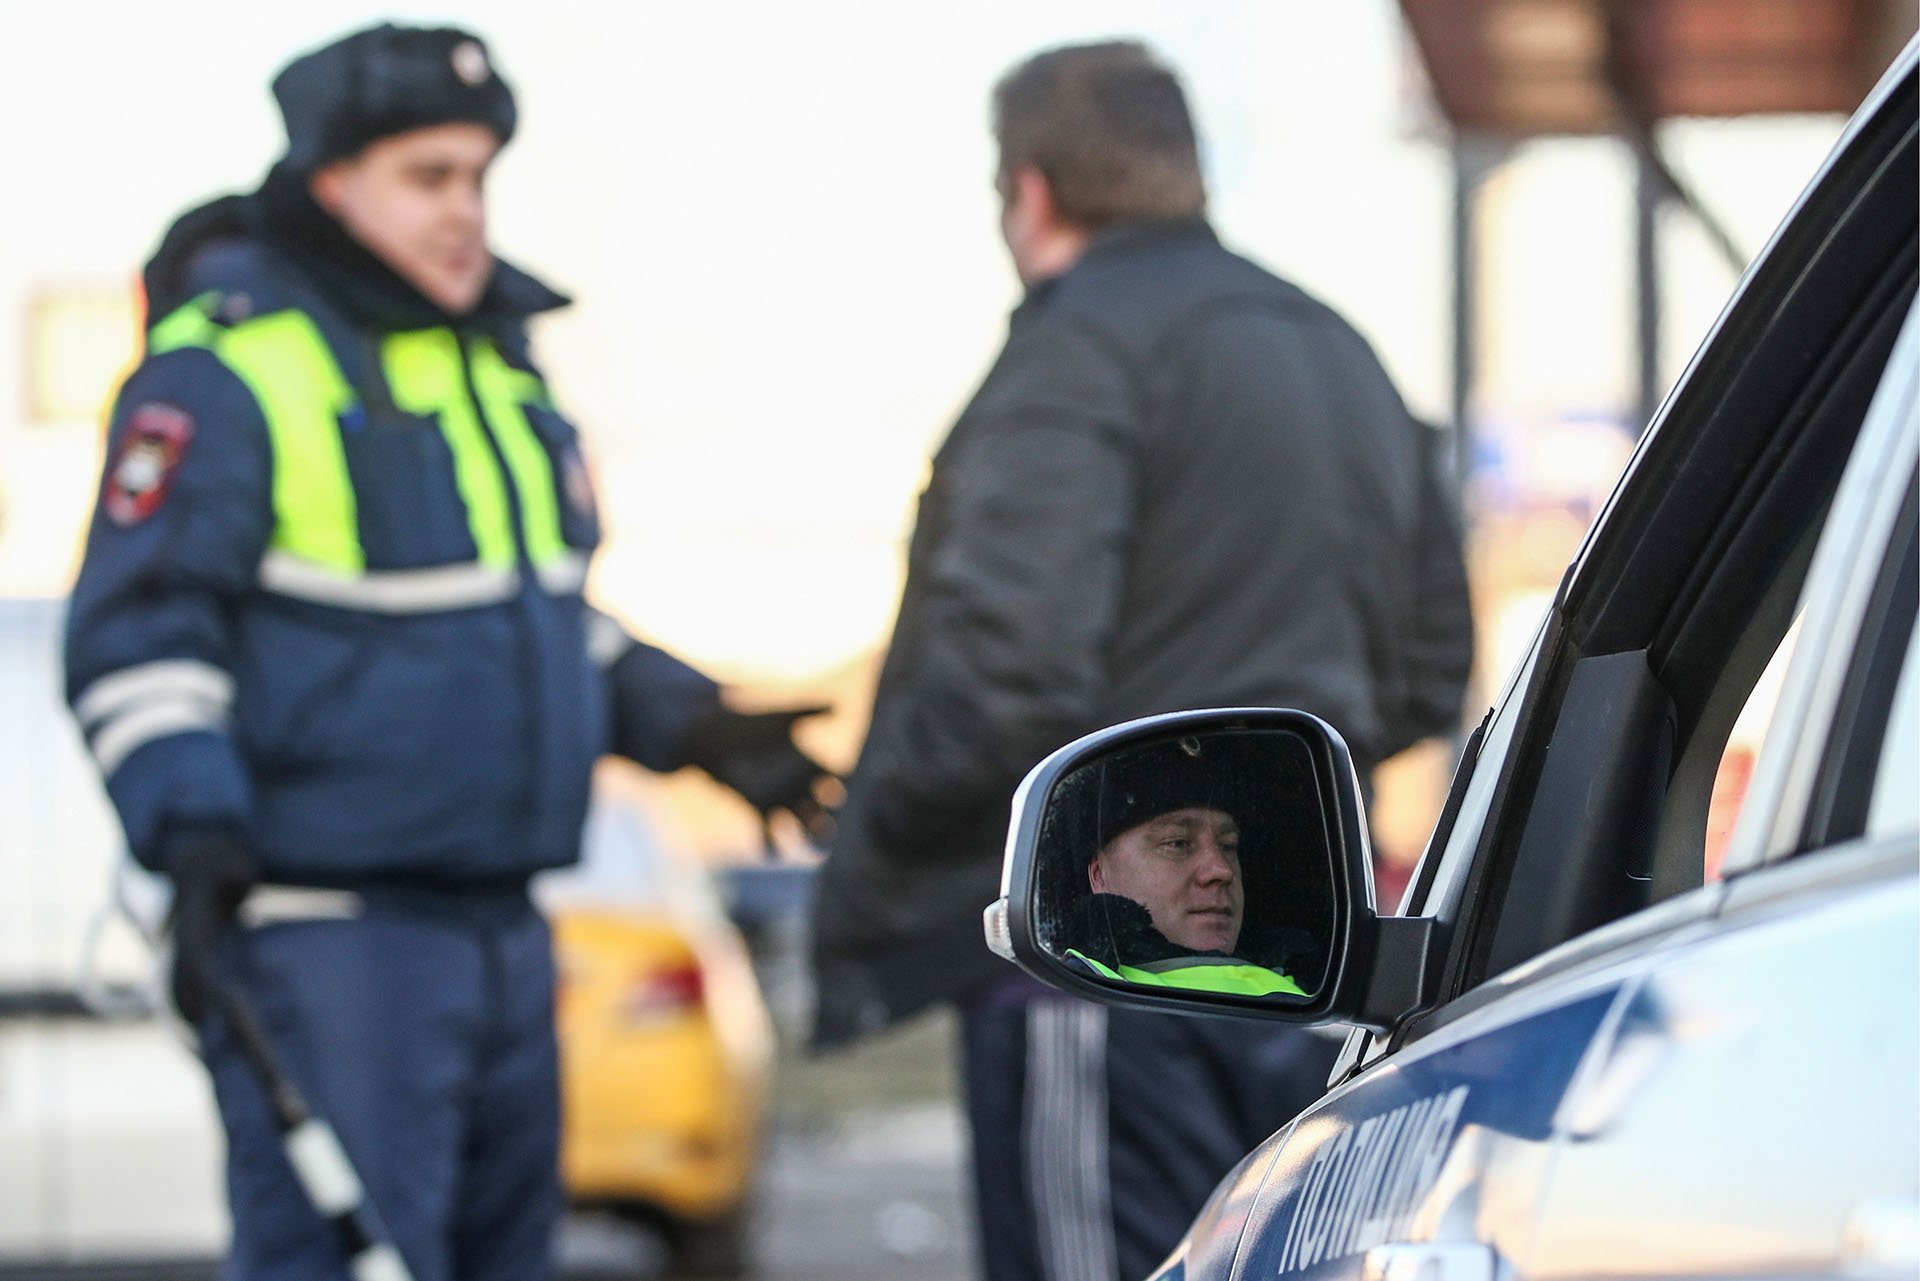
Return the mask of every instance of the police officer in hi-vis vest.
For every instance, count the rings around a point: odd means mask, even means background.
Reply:
[[[230,1276],[262,1281],[346,1276],[343,1249],[296,1181],[262,1091],[209,995],[215,982],[237,989],[260,1016],[286,1071],[338,1134],[376,1217],[418,1281],[546,1276],[558,1205],[558,1112],[550,935],[526,894],[531,873],[576,859],[594,759],[610,750],[658,771],[699,765],[760,809],[824,821],[812,791],[825,773],[790,740],[795,711],[746,715],[724,708],[715,683],[583,604],[581,583],[600,530],[575,431],[529,358],[525,322],[567,300],[489,252],[483,187],[490,161],[515,130],[515,105],[480,39],[461,31],[379,25],[296,59],[274,81],[289,147],[256,193],[219,199],[180,218],[147,269],[148,350],[118,396],[85,561],[73,594],[67,653],[68,694],[138,859],[175,885],[176,999],[197,1028],[229,1139]]]

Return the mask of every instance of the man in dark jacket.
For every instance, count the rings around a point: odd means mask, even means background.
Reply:
[[[1043,990],[992,957],[982,942],[980,909],[995,897],[1011,796],[1022,775],[1050,750],[1084,733],[1132,717],[1198,706],[1277,705],[1308,709],[1339,727],[1363,769],[1456,720],[1471,648],[1460,545],[1426,429],[1414,423],[1365,340],[1326,306],[1220,246],[1207,224],[1193,128],[1178,81],[1137,44],[1054,49],[1011,71],[994,97],[1003,234],[1027,295],[1013,315],[1005,348],[936,456],[910,546],[907,580],[866,743],[852,777],[816,907],[817,1044],[825,1048],[887,1026],[939,1000],[960,1003],[984,1260],[993,1280],[1142,1275],[1176,1242],[1201,1201],[1244,1150],[1321,1092],[1331,1054],[1326,1042],[1292,1031],[1264,1039],[1210,1022],[1107,1010]]]
[[[304,1130],[283,1143],[219,991],[245,992],[289,1075],[338,1135],[372,1210],[415,1278],[523,1280],[547,1276],[560,1193],[552,964],[548,934],[526,891],[532,873],[577,859],[593,761],[610,749],[658,770],[698,764],[761,808],[812,817],[817,767],[791,744],[789,714],[740,715],[725,708],[713,681],[584,606],[580,592],[599,526],[577,439],[529,358],[525,322],[566,300],[489,252],[483,180],[516,123],[513,99],[480,41],[466,32],[378,26],[294,60],[273,83],[288,126],[288,151],[255,194],[212,201],[176,222],[148,270],[148,351],[117,399],[98,509],[70,610],[67,690],[137,858],[173,881],[177,1003],[197,1028],[227,1132],[233,1245],[226,1275],[257,1281],[332,1281],[348,1272],[330,1217],[352,1206],[354,1187]],[[355,1275],[391,1275],[369,1254]]]

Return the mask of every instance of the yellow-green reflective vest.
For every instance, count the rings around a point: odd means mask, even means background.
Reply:
[[[1152,969],[1123,964],[1111,967],[1074,949],[1069,949],[1067,954],[1108,979],[1144,985],[1255,996],[1281,994],[1305,996],[1295,982],[1280,972],[1241,961],[1217,961],[1211,958],[1194,957],[1159,963]]]
[[[341,422],[366,409],[313,318],[298,310],[274,311],[227,326],[213,319],[222,297],[211,293],[180,307],[148,331],[151,355],[195,346],[210,351],[245,384],[262,410],[270,438],[274,522],[258,583],[265,591],[333,605],[391,613],[431,612],[505,601],[519,591],[520,539],[540,584],[555,594],[581,589],[588,551],[566,545],[553,456],[530,419],[528,408],[551,411],[550,397],[540,377],[509,365],[489,338],[463,338],[446,327],[389,333],[379,342],[379,360],[396,410],[434,421],[450,452],[456,486],[475,553],[471,559],[400,569],[368,568]]]

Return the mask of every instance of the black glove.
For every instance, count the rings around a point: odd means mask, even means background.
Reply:
[[[197,1025],[208,1009],[214,983],[213,954],[218,938],[259,876],[252,857],[235,833],[225,828],[185,828],[169,834],[166,841],[164,866],[174,886],[171,922],[174,944],[171,990],[176,1009],[187,1022]]]
[[[800,750],[792,741],[791,728],[798,719],[831,710],[819,706],[761,713],[739,713],[720,706],[702,716],[688,730],[682,744],[684,758],[742,796],[766,820],[782,809],[792,814],[811,839],[820,840],[832,830],[832,814],[816,794],[816,785],[838,777]]]

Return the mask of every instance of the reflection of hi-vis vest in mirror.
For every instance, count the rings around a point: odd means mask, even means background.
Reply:
[[[1111,967],[1073,948],[1067,948],[1066,956],[1104,979],[1151,986],[1254,996],[1281,995],[1304,996],[1302,989],[1288,976],[1277,971],[1229,957],[1207,956],[1177,957],[1137,964],[1120,963]]]

